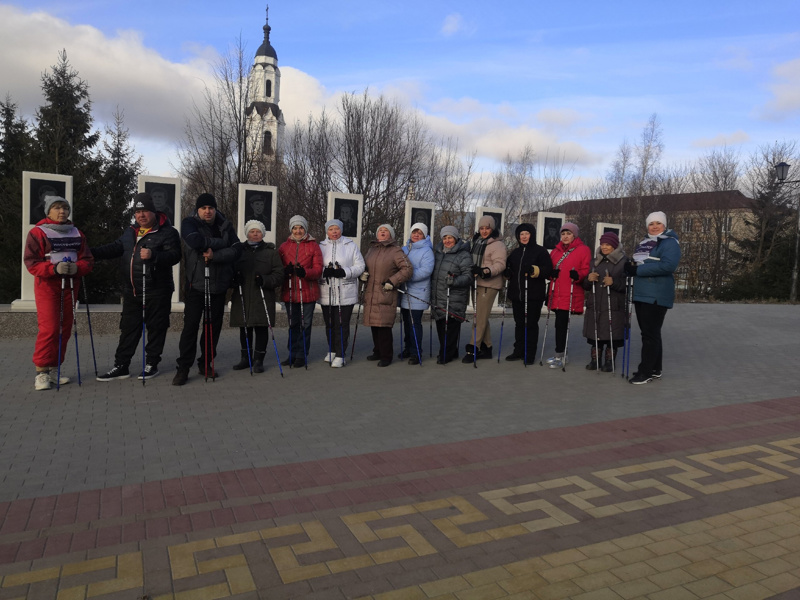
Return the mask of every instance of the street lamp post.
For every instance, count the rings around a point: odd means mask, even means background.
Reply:
[[[800,247],[800,195],[798,198],[798,228],[796,233],[794,265],[793,266],[790,293],[790,302],[797,303],[798,262]],[[786,180],[790,166],[785,161],[775,165],[776,174],[779,184],[796,183],[800,183],[800,180]]]

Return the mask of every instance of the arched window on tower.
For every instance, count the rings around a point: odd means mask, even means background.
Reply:
[[[264,133],[263,154],[266,155],[273,155],[272,138],[272,134],[269,130]]]
[[[265,84],[265,96],[269,99],[272,95],[272,81],[268,78]]]

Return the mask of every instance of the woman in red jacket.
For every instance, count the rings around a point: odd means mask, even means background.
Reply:
[[[284,280],[282,296],[290,323],[289,334],[289,358],[282,363],[296,368],[307,366],[307,357],[310,345],[311,329],[315,305],[319,297],[319,281],[323,271],[323,257],[318,243],[308,232],[308,222],[303,216],[295,215],[290,220],[290,236],[278,249],[284,268]]]
[[[73,310],[80,288],[80,278],[89,273],[93,268],[94,260],[88,248],[85,237],[69,220],[70,206],[64,198],[56,196],[47,196],[45,202],[45,217],[28,233],[24,254],[24,262],[27,269],[35,278],[34,290],[37,312],[38,329],[33,360],[37,373],[35,380],[35,390],[49,390],[56,381],[57,374],[53,371],[58,369],[59,356],[63,362],[73,322]],[[69,383],[69,378],[62,376],[59,384]],[[60,321],[63,325],[59,349],[59,327]]]
[[[548,307],[555,312],[556,345],[555,355],[546,361],[551,368],[562,368],[564,364],[570,311],[574,314],[582,314],[584,309],[584,291],[580,283],[590,272],[591,252],[579,237],[579,229],[577,225],[568,222],[562,226],[560,235],[561,240],[551,252],[551,259],[553,267],[548,297]]]

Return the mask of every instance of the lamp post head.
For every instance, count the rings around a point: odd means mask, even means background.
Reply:
[[[782,182],[786,180],[790,166],[790,165],[785,162],[781,162],[775,166],[776,173],[778,181]]]

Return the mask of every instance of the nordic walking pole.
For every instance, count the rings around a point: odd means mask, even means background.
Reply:
[[[293,338],[292,334],[293,322],[292,318],[293,316],[293,288],[292,284],[293,274],[289,274],[289,293],[290,299],[288,308],[289,340],[289,369],[293,368]]]
[[[508,287],[508,279],[506,279],[504,285],[503,303],[501,324],[499,345],[498,350],[498,357],[497,362],[500,363],[500,357],[502,353],[502,343],[503,335],[504,323],[506,312],[507,291]],[[527,279],[526,284],[527,286]]]
[[[265,298],[263,288],[259,285],[259,291],[260,291],[265,312],[272,339],[272,340],[281,377],[283,377],[283,373],[274,334]]]
[[[594,328],[595,348],[595,355],[596,371],[600,373],[600,359],[599,348],[598,331],[599,309],[597,302],[596,287],[597,282],[595,280],[592,284]]]
[[[416,333],[415,325],[414,324],[413,315],[409,307],[409,313],[412,331],[412,334],[414,338],[418,358],[420,367],[422,367],[421,353],[418,339]],[[410,307],[410,302],[409,305]]]
[[[565,344],[564,355],[562,367],[562,372],[565,372],[565,368],[567,363],[568,355],[569,332],[570,328],[571,318],[572,306],[574,291],[574,280],[570,279],[571,283],[570,287],[570,291],[569,308],[568,315],[567,334]]]
[[[146,379],[145,367],[146,365],[146,352],[145,348],[146,340],[145,334],[146,326],[146,263],[143,259],[142,264],[142,383],[145,387]]]
[[[345,359],[345,351],[343,333],[342,311],[341,296],[341,278],[337,278],[337,290],[338,300],[337,304],[338,308],[338,314],[340,330],[340,347],[342,355],[341,356],[343,363]],[[337,261],[336,264],[337,270],[342,268]]]
[[[444,347],[442,351],[442,364],[447,364],[448,360],[447,338],[449,322],[450,311],[449,310],[450,290],[450,286],[448,284],[447,289],[446,302],[445,323]]]
[[[204,273],[205,293],[205,325],[204,346],[205,352],[204,354],[205,378],[206,383],[208,379],[209,352],[213,353],[213,335],[211,317],[210,273],[208,262],[208,258],[205,258],[205,269]],[[212,357],[212,382],[215,381],[214,365]]]
[[[399,357],[402,358],[404,350],[403,338],[404,326],[404,322],[402,310],[402,306],[400,306],[401,312],[401,317],[400,340],[400,353]],[[409,300],[409,315],[410,313],[410,308],[411,304]]]
[[[365,285],[364,282],[360,282],[359,302],[355,327],[353,339],[351,349],[350,360],[353,361],[354,352],[360,315],[363,302],[363,297]]]
[[[74,290],[74,277],[70,277],[70,293],[73,316],[73,329],[75,345],[76,355],[77,375],[78,385],[81,386],[81,376],[79,356],[78,335],[77,331],[76,308],[76,302]]]
[[[429,357],[432,358],[432,353],[433,343],[432,339],[433,317],[433,310],[429,305]]]
[[[329,340],[329,351],[328,355],[329,367],[332,362],[331,354],[332,354],[333,320],[333,311],[332,288],[330,281],[327,277],[325,280],[328,286],[329,304],[328,334]],[[328,267],[332,269],[333,265],[330,261]]]
[[[305,317],[304,319],[305,312],[303,300],[303,293],[302,278],[298,277],[298,285],[300,298],[301,312],[301,332],[303,343],[304,365],[306,371],[308,367],[307,356],[306,340],[305,331]],[[312,317],[313,320],[313,314]]]
[[[400,293],[427,304],[433,309],[436,309],[440,311],[445,312],[445,308],[442,307],[425,300],[419,297],[409,293],[401,288],[396,288],[396,291]],[[469,320],[454,313],[449,312],[450,316],[455,318],[462,322],[470,322]]]
[[[549,322],[551,311],[550,307],[552,300],[552,295],[554,284],[552,278],[549,283],[548,294],[547,307],[548,309],[542,342],[540,360],[540,366],[543,366],[543,357],[545,349],[546,338]]]
[[[95,374],[97,377],[98,373],[96,359],[91,320],[88,298],[86,290],[85,278],[82,276],[81,287],[83,292],[89,330],[90,339],[92,351]]]
[[[251,346],[248,333],[247,320],[245,309],[245,304],[243,294],[243,290],[241,282],[241,274],[238,272],[238,291],[239,291],[242,308],[242,314],[244,323],[244,327],[246,343],[246,349],[248,357],[248,361],[251,377],[253,374],[253,369],[251,351]]]
[[[607,292],[608,308],[609,330],[609,350],[611,354],[612,374],[616,373],[615,372],[615,364],[613,344],[612,316],[611,301],[611,295],[610,286],[606,286]],[[608,278],[608,271],[606,268],[606,275]]]
[[[525,274],[524,297],[524,356],[523,361],[526,369],[528,365],[527,357],[528,349],[528,281],[529,277]],[[498,361],[499,363],[499,356]]]
[[[477,276],[475,276],[473,288],[474,292],[474,300],[473,304],[474,308],[473,327],[473,364],[474,368],[477,368],[477,354],[478,350],[477,345],[477,302],[478,298],[477,289]]]
[[[634,294],[634,278],[630,277],[630,299],[628,305],[628,348],[626,368],[626,377],[630,375],[629,367],[630,369],[631,347],[632,319],[633,302]]]
[[[64,318],[63,310],[65,287],[65,279],[62,275],[61,284],[60,306],[59,327],[58,356],[57,379],[56,383],[57,385],[57,391],[60,390],[60,376],[62,357],[63,322],[63,316]],[[69,261],[69,258],[64,258],[64,261]]]

